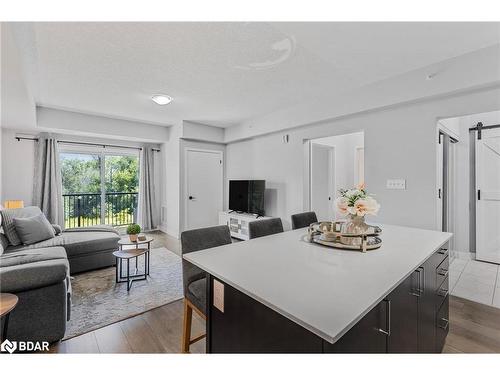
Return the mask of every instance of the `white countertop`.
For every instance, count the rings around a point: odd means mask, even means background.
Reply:
[[[186,254],[184,258],[226,283],[276,311],[333,344],[401,282],[451,238],[452,234],[434,231],[389,225],[380,225],[383,231],[381,236],[383,243],[381,248],[364,253],[355,251],[339,250],[307,242],[304,238],[307,231],[305,228]]]

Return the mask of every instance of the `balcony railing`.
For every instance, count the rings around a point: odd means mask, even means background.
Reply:
[[[103,198],[101,194],[85,193],[63,194],[63,201],[65,224],[65,228],[83,227],[102,224],[108,224],[114,226],[123,226],[137,222],[137,207],[138,193],[114,192],[104,194]]]

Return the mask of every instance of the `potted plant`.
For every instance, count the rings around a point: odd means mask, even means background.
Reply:
[[[141,231],[141,227],[137,224],[133,223],[135,224],[131,224],[127,227],[126,231],[129,236],[130,241],[133,242],[137,242],[137,239],[138,235]]]

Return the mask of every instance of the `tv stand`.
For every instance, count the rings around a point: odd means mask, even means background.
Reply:
[[[243,213],[239,213],[234,211],[225,211],[219,213],[219,225],[228,225],[230,231],[231,237],[236,238],[242,240],[248,240],[248,224],[253,221],[265,219],[270,218],[268,217],[256,214]]]

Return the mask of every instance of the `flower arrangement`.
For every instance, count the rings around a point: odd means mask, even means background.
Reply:
[[[339,197],[334,201],[339,212],[344,215],[350,215],[362,217],[366,215],[376,215],[380,208],[380,206],[376,200],[370,195],[366,191],[362,185],[354,189],[339,189]]]

